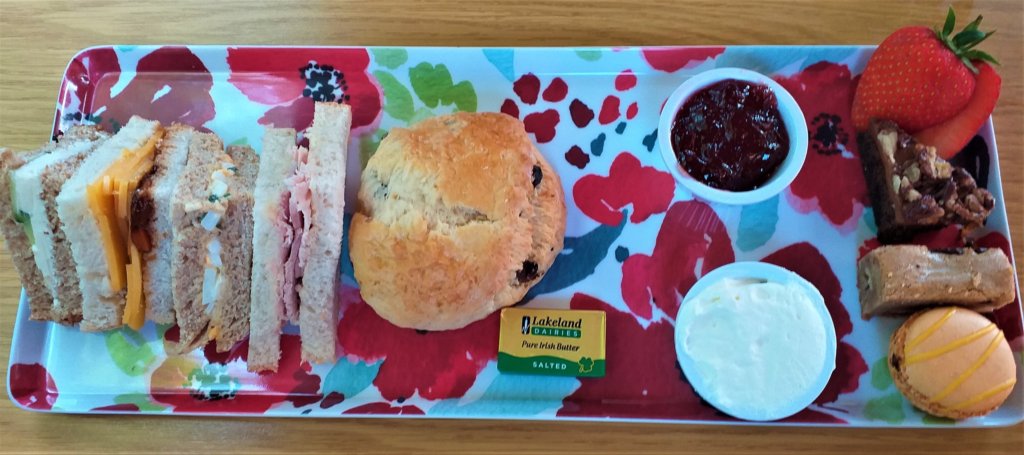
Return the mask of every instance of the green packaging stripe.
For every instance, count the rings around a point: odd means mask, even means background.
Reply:
[[[552,356],[536,356],[523,358],[500,352],[498,356],[498,370],[504,373],[518,373],[581,377],[603,377],[605,373],[605,359],[592,360],[588,358],[582,358],[578,361],[572,361]]]

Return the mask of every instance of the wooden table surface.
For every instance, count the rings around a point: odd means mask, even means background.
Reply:
[[[480,1],[472,5],[457,1],[397,0],[316,2],[287,6],[278,1],[244,2],[197,0],[168,2],[0,0],[0,144],[19,149],[34,148],[48,139],[58,84],[68,59],[80,48],[103,44],[248,44],[545,46],[735,44],[874,44],[898,27],[909,24],[938,25],[950,1],[872,2],[787,0],[722,1],[521,0],[512,2]],[[89,452],[192,451],[200,453],[304,451],[412,452],[428,450],[446,452],[695,452],[818,453],[833,452],[1020,453],[1024,448],[1024,426],[973,430],[890,430],[688,426],[672,425],[506,421],[359,419],[346,420],[49,415],[18,410],[7,400],[0,400],[0,452]],[[986,27],[999,30],[983,47],[1002,61],[1003,91],[995,116],[1006,201],[1016,251],[1021,255],[1024,223],[1024,89],[1022,85],[1024,3],[1019,0],[952,1],[962,19],[984,13]],[[0,365],[7,365],[20,285],[5,249],[0,256]]]

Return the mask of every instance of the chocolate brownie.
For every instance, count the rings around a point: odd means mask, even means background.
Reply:
[[[936,155],[935,148],[920,143],[893,122],[886,120],[872,120],[868,131],[859,134],[858,139],[863,169],[878,229],[878,240],[886,244],[903,242],[920,232],[955,224],[961,225],[965,236],[982,225],[994,206],[994,199],[988,191],[978,187],[973,177],[964,169],[953,165]]]

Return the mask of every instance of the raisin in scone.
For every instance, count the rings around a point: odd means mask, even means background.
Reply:
[[[363,299],[380,315],[397,326],[426,330],[445,330],[461,328],[502,308],[517,303],[543,276],[563,247],[566,213],[561,180],[528,138],[522,122],[506,115],[494,113],[459,113],[426,120],[407,129],[396,128],[384,139],[362,173],[357,210],[350,228],[350,253]]]

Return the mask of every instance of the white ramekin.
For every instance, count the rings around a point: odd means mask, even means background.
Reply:
[[[797,413],[809,406],[823,391],[836,368],[837,340],[834,323],[819,290],[809,282],[792,271],[772,264],[760,262],[735,262],[715,269],[705,275],[694,284],[683,299],[676,316],[675,327],[675,343],[677,359],[683,371],[696,393],[722,412],[741,419],[755,421],[770,421],[785,418]],[[707,378],[702,378],[696,371],[695,361],[687,354],[683,344],[688,334],[684,332],[685,320],[692,311],[688,311],[689,304],[707,288],[728,278],[743,280],[752,279],[783,284],[794,283],[811,301],[815,309],[814,313],[806,316],[820,320],[825,332],[825,355],[816,380],[805,389],[797,398],[778,409],[762,410],[754,413],[742,406],[737,406],[719,402],[712,391],[714,387]]]
[[[790,94],[780,85],[769,77],[753,71],[737,68],[718,68],[700,73],[688,79],[676,89],[666,102],[660,117],[658,132],[658,142],[665,163],[677,180],[697,197],[706,201],[737,205],[757,203],[775,196],[792,183],[803,165],[807,154],[808,134],[805,118],[799,106]],[[789,138],[790,145],[787,156],[767,182],[756,189],[745,191],[731,191],[714,188],[699,181],[690,176],[679,162],[674,151],[671,139],[671,131],[676,115],[684,103],[696,92],[718,82],[731,79],[745,81],[765,85],[775,94],[779,110]]]

